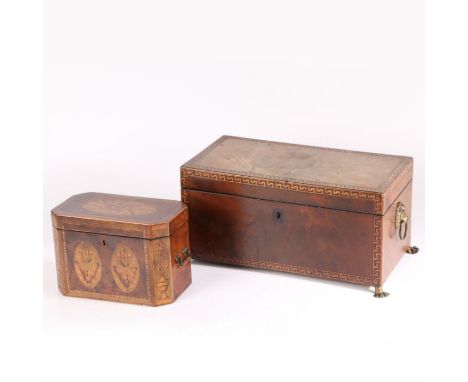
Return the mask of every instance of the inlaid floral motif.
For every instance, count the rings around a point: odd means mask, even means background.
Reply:
[[[114,281],[120,290],[126,293],[132,292],[136,287],[138,283],[140,275],[140,271],[138,261],[135,255],[130,248],[124,245],[118,245],[112,256],[111,263],[111,270]]]
[[[142,201],[131,201],[123,199],[113,198],[107,199],[103,198],[103,199],[92,200],[87,202],[83,204],[83,208],[87,210],[92,212],[115,216],[136,216],[147,215],[155,212],[156,208]]]
[[[74,268],[77,276],[81,283],[87,288],[94,288],[100,280],[102,275],[102,265],[96,248],[92,244],[85,242],[80,242],[76,248],[74,254]]]

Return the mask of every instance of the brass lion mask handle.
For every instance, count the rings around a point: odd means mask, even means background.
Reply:
[[[406,208],[404,204],[400,202],[398,202],[396,212],[395,223],[395,227],[398,232],[400,240],[404,240],[405,239],[407,235],[408,223],[408,216],[406,210]]]
[[[177,255],[175,257],[175,262],[178,268],[182,268],[187,261],[191,258],[191,250],[185,247],[184,247],[182,251],[182,255],[181,256]]]

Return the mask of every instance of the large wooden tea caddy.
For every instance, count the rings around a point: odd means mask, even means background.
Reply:
[[[340,150],[224,136],[181,167],[182,200],[188,205],[191,249],[193,258],[205,261],[274,270],[371,286],[375,286],[375,297],[383,297],[388,294],[381,289],[383,284],[404,254],[417,252],[417,247],[411,247],[411,211],[413,160],[409,157]]]

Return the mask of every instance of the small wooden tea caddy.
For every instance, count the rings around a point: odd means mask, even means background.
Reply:
[[[171,303],[191,284],[191,268],[188,229],[188,211],[186,206],[178,201],[95,193],[86,193],[73,196],[52,210],[52,216],[56,253],[57,276],[59,289],[64,295],[155,306]]]

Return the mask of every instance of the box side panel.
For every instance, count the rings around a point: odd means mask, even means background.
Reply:
[[[152,277],[153,281],[154,297],[154,304],[157,306],[168,304],[174,301],[173,281],[171,269],[170,238],[162,238],[160,239],[151,240],[149,246],[151,254],[152,262],[151,268],[153,273]]]
[[[395,201],[407,186],[412,180],[413,174],[413,160],[411,159],[406,166],[388,187],[383,194],[382,205],[382,209],[385,214],[394,203]]]
[[[184,205],[179,214],[176,215],[169,223],[169,235],[171,235],[175,232],[182,226],[188,222],[188,210],[186,206],[185,207]]]
[[[384,282],[406,252],[411,242],[411,215],[412,193],[412,181],[407,186],[396,199],[383,217],[383,253],[382,276],[382,281]],[[401,202],[405,205],[408,216],[408,224],[406,238],[400,239],[398,230],[395,225],[397,205]]]
[[[66,295],[68,291],[68,285],[66,277],[65,264],[64,256],[65,256],[63,243],[61,239],[62,235],[62,231],[53,227],[53,232],[55,251],[55,255],[57,278],[58,288],[61,293]]]
[[[378,285],[380,281],[381,261],[381,216],[256,199],[244,197],[187,190],[186,195],[189,207],[190,242],[194,259],[288,272],[367,285]]]
[[[67,295],[147,305],[152,305],[152,299],[149,274],[149,261],[145,247],[144,240],[117,236],[69,231],[61,230],[59,236],[64,252],[65,273],[68,286]]]
[[[189,240],[188,222],[187,222],[177,230],[170,238],[171,265],[174,295],[174,299],[178,298],[191,283],[191,259],[186,255],[188,255],[186,251],[190,249]],[[179,265],[175,258],[178,257],[184,264]]]

